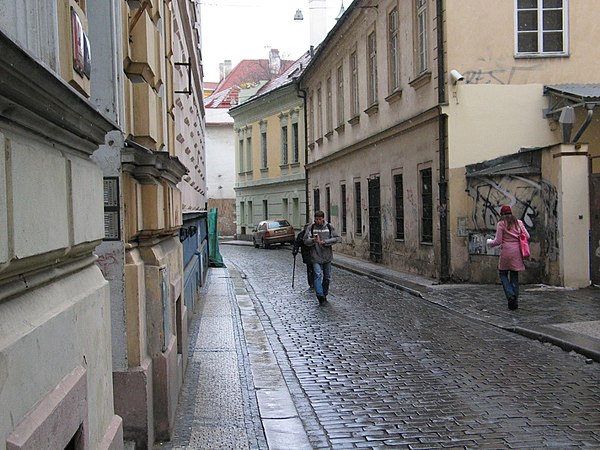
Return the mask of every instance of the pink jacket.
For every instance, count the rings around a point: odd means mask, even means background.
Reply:
[[[507,229],[507,223],[502,220],[497,223],[496,235],[492,242],[488,244],[491,247],[501,245],[501,251],[498,266],[498,270],[524,271],[525,267],[523,261],[520,250],[519,237],[521,231],[529,238],[529,234],[521,220],[518,220],[519,227],[515,229]]]

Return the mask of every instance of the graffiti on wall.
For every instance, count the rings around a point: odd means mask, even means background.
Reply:
[[[468,194],[473,200],[472,221],[474,225],[474,232],[469,235],[469,253],[474,254],[488,253],[481,250],[485,237],[489,234],[494,232],[500,216],[499,212],[502,205],[510,205],[515,216],[523,221],[531,236],[531,241],[540,243],[542,255],[551,256],[556,255],[558,242],[557,237],[557,193],[555,187],[543,179],[538,180],[518,175],[506,175],[502,176],[484,176],[468,178],[467,189]]]

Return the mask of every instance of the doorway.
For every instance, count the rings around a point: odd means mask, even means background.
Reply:
[[[368,204],[369,228],[370,260],[379,264],[382,260],[382,245],[381,212],[380,189],[380,177],[375,177],[368,180]]]

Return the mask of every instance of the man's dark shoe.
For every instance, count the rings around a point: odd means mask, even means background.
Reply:
[[[518,301],[516,296],[511,296],[508,300],[508,307],[510,310],[514,310],[518,309]]]
[[[327,300],[325,296],[317,296],[317,298],[320,304],[321,303],[322,303],[326,301]]]

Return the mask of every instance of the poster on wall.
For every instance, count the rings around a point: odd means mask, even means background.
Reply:
[[[89,80],[91,71],[91,56],[89,40],[84,30],[80,19],[76,11],[71,7],[72,44],[73,56],[73,68],[79,75],[87,77]]]

